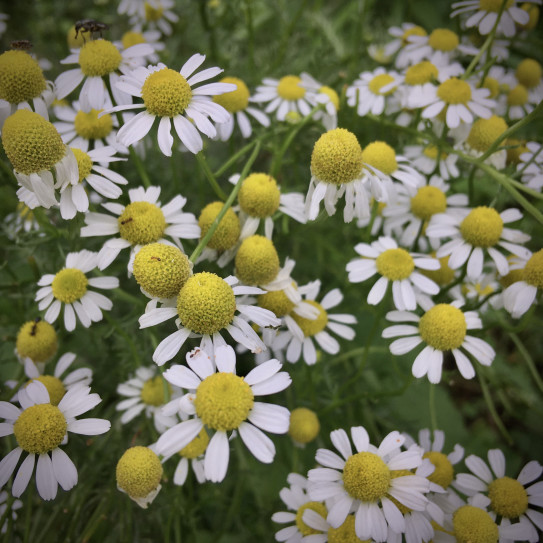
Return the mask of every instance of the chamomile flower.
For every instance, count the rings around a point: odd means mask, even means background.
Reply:
[[[111,212],[114,216],[92,212],[87,213],[85,217],[86,226],[81,229],[81,237],[121,235],[105,242],[98,255],[98,267],[102,270],[109,266],[115,259],[123,248],[131,248],[128,268],[131,273],[135,255],[143,245],[158,242],[165,242],[164,236],[170,236],[178,246],[179,238],[186,239],[198,239],[200,231],[193,214],[181,212],[187,200],[179,194],[166,205],[161,205],[158,200],[161,191],[160,187],[138,188],[128,190],[130,202],[127,206],[114,203],[101,204],[106,210]]]
[[[429,144],[425,146],[419,145],[405,146],[404,151],[406,158],[410,160],[413,167],[422,173],[428,175],[436,173],[444,180],[448,180],[459,176],[459,170],[456,164],[458,157],[456,154],[448,154],[440,150],[434,144]]]
[[[302,447],[306,444],[316,439],[320,430],[320,423],[317,414],[313,411],[304,407],[299,407],[292,410],[290,414],[290,420],[288,433],[295,444]]]
[[[28,358],[42,369],[47,361],[53,357],[57,351],[58,345],[58,340],[56,332],[53,326],[39,317],[35,319],[24,323],[17,333],[15,353],[22,364]]]
[[[118,10],[119,13],[126,13],[131,16],[130,23],[133,25],[142,25],[150,29],[157,29],[165,35],[170,36],[173,30],[172,25],[179,21],[179,16],[171,9],[175,7],[175,0],[121,0]]]
[[[260,110],[249,105],[250,97],[250,93],[248,88],[244,81],[236,77],[225,77],[219,82],[236,85],[236,89],[213,97],[213,101],[223,107],[230,115],[227,121],[216,125],[218,138],[222,141],[227,141],[232,136],[236,124],[237,124],[243,138],[249,138],[252,134],[252,128],[250,120],[247,114],[254,118],[260,125],[267,127],[271,124],[268,116]]]
[[[467,263],[467,278],[476,279],[480,277],[483,271],[485,256],[486,252],[493,261],[500,275],[506,275],[509,269],[509,265],[506,258],[499,249],[504,250],[522,258],[527,258],[530,251],[520,244],[529,240],[531,236],[503,226],[522,219],[522,214],[519,210],[511,208],[499,213],[493,208],[481,206],[470,210],[456,210],[454,214],[449,212],[437,214],[433,216],[426,231],[427,236],[431,238],[452,238],[437,250],[437,258],[450,255],[448,264],[451,269],[458,269]]]
[[[341,455],[326,449],[317,449],[316,460],[322,467],[310,470],[308,474],[309,482],[309,496],[315,501],[334,500],[334,505],[328,510],[327,521],[332,527],[339,528],[345,521],[350,511],[355,509],[355,528],[356,536],[361,539],[372,539],[377,542],[386,541],[389,527],[397,534],[406,533],[406,521],[400,507],[406,507],[413,511],[425,511],[428,501],[425,495],[429,490],[429,481],[424,477],[413,474],[409,470],[415,470],[423,463],[421,451],[417,446],[405,451],[400,451],[405,439],[397,430],[389,433],[378,447],[371,445],[367,431],[362,427],[352,427],[351,436],[357,452],[353,453],[348,434],[342,429],[333,431],[330,435],[332,442]]]
[[[153,359],[159,366],[172,359],[179,351],[189,337],[201,337],[201,347],[211,352],[225,342],[219,332],[226,330],[234,340],[254,352],[259,352],[267,348],[251,326],[241,315],[261,326],[278,326],[281,322],[269,311],[253,305],[237,303],[236,295],[259,294],[263,292],[260,288],[237,285],[238,280],[231,276],[224,279],[213,273],[202,272],[192,275],[183,285],[176,298],[163,303],[161,307],[149,307],[145,314],[139,319],[140,328],[152,326],[175,317],[178,330],[163,339],[153,354]],[[241,316],[236,315],[237,310]]]
[[[2,436],[14,435],[18,446],[7,454],[0,463],[0,487],[3,487],[15,471],[19,460],[23,452],[28,454],[17,471],[11,491],[13,496],[18,497],[26,490],[36,464],[36,484],[38,492],[44,500],[53,500],[56,496],[59,484],[66,491],[76,486],[78,477],[76,467],[65,452],[59,447],[65,439],[67,432],[86,435],[99,435],[108,431],[111,426],[109,421],[97,418],[79,419],[75,418],[96,406],[101,400],[98,394],[90,394],[90,387],[75,387],[68,391],[57,406],[52,405],[46,388],[41,382],[32,382],[18,394],[21,409],[8,402],[0,402],[0,417],[7,419],[2,425]]]
[[[412,373],[417,379],[427,375],[430,383],[440,383],[445,352],[451,352],[462,376],[466,379],[472,379],[475,375],[475,371],[471,362],[463,351],[467,352],[478,362],[486,366],[490,366],[495,357],[495,351],[488,343],[479,338],[468,335],[467,331],[482,328],[482,323],[476,311],[463,312],[459,307],[461,302],[454,302],[450,304],[443,303],[435,305],[429,309],[420,317],[414,313],[405,311],[391,311],[386,316],[389,321],[396,323],[407,322],[411,324],[396,324],[384,329],[382,334],[383,338],[400,338],[393,341],[390,346],[390,351],[395,355],[403,355],[424,343],[425,347],[416,357],[412,367]]]
[[[498,515],[501,519],[500,525],[508,526],[516,519],[529,528],[528,541],[538,541],[538,529],[543,531],[543,517],[541,513],[536,507],[540,507],[543,501],[543,485],[539,482],[534,482],[542,476],[543,466],[535,460],[527,463],[522,469],[516,479],[506,476],[506,459],[501,449],[493,449],[488,451],[488,466],[479,456],[471,455],[465,459],[465,464],[472,474],[462,473],[457,476],[457,482],[462,491],[471,496],[477,493],[483,493],[488,499],[488,506],[491,512],[490,516],[495,520]]]
[[[23,232],[28,233],[35,231],[38,236],[43,235],[41,228],[32,210],[27,205],[22,202],[17,202],[16,211],[7,215],[5,219],[5,224],[7,228],[7,234],[10,239],[15,239],[19,233]]]
[[[177,454],[180,458],[175,471],[173,481],[175,485],[182,486],[185,482],[188,474],[189,462],[199,484],[206,481],[204,466],[204,455],[210,441],[207,431],[203,427],[193,440],[183,447]]]
[[[324,104],[324,110],[316,112],[313,117],[316,120],[321,120],[326,130],[331,130],[337,128],[337,116],[339,109],[339,97],[336,91],[332,88],[322,84],[316,80],[308,73],[302,71],[301,78],[301,85],[309,91],[307,97],[308,100],[313,107],[319,104]]]
[[[20,198],[32,209],[38,206],[49,208],[58,204],[55,192],[56,186],[77,182],[78,178],[77,160],[71,150],[62,141],[61,137],[53,125],[38,114],[24,109],[17,111],[5,121],[2,132],[2,143],[7,156],[13,167],[16,178],[21,187],[17,193]],[[57,175],[53,178],[52,169]]]
[[[144,43],[150,45],[154,49],[152,53],[139,58],[139,64],[143,66],[149,63],[156,63],[159,61],[159,57],[157,53],[165,49],[165,44],[161,40],[162,36],[160,31],[156,30],[152,30],[142,31],[141,26],[138,25],[123,34],[120,41],[114,43],[120,50],[127,49],[135,45]]]
[[[223,72],[219,67],[209,68],[198,73],[194,73],[206,59],[205,55],[194,54],[183,66],[179,72],[171,69],[160,63],[156,66],[140,67],[121,77],[116,87],[127,94],[143,99],[142,103],[116,106],[107,112],[144,109],[122,126],[117,135],[118,141],[127,147],[143,139],[151,129],[156,118],[160,118],[158,130],[158,143],[161,151],[167,156],[171,156],[173,140],[171,133],[172,121],[179,139],[189,151],[195,154],[202,150],[203,144],[200,132],[211,138],[215,137],[217,132],[209,117],[215,122],[222,123],[226,122],[230,115],[222,106],[213,102],[211,97],[235,90],[235,86],[228,83],[208,83],[199,87],[194,86]]]
[[[286,358],[291,363],[296,363],[302,355],[304,360],[309,366],[315,364],[317,360],[317,354],[314,341],[326,352],[330,354],[337,354],[339,350],[339,343],[325,328],[347,340],[352,340],[356,333],[348,325],[356,324],[357,320],[352,314],[331,314],[327,311],[342,303],[343,295],[339,289],[333,289],[324,296],[320,303],[316,301],[321,284],[318,280],[299,289],[305,303],[311,305],[318,310],[317,318],[313,315],[309,318],[293,311],[289,315],[288,330],[280,332],[273,341],[272,348],[277,349],[287,347]]]
[[[451,298],[465,302],[477,303],[477,307],[482,314],[488,309],[489,304],[495,308],[499,308],[503,307],[503,301],[500,292],[500,286],[497,279],[495,271],[491,271],[477,279],[472,281],[465,279],[462,283],[450,289],[449,293]]]
[[[186,360],[189,367],[174,365],[163,374],[171,384],[196,392],[190,393],[181,402],[181,409],[194,418],[180,423],[164,433],[157,442],[157,451],[165,456],[178,451],[187,445],[205,428],[211,432],[212,436],[205,452],[204,466],[205,478],[213,482],[221,482],[227,473],[229,459],[229,433],[236,430],[251,453],[262,463],[272,463],[275,455],[275,445],[261,430],[277,434],[287,433],[289,422],[289,411],[284,407],[255,401],[255,396],[273,394],[287,388],[292,383],[288,373],[280,371],[282,366],[277,360],[269,360],[251,371],[244,377],[236,376],[236,357],[232,347],[224,345],[215,349],[214,363],[204,351],[199,349],[187,354]]]
[[[76,253],[69,253],[66,258],[66,266],[55,274],[47,274],[42,276],[38,282],[40,288],[36,294],[35,300],[40,302],[38,306],[41,311],[47,309],[44,317],[47,322],[54,323],[57,319],[64,305],[64,324],[67,331],[74,331],[77,318],[84,327],[88,327],[94,322],[98,322],[103,319],[102,310],[111,310],[113,303],[106,297],[88,288],[92,287],[102,289],[113,289],[119,287],[119,280],[114,277],[87,277],[88,272],[97,267],[98,257],[97,253],[84,250]]]
[[[537,105],[543,98],[543,69],[540,63],[534,59],[527,58],[519,63],[515,72],[515,75],[519,83],[525,87],[528,90],[530,102]]]
[[[534,110],[534,106],[530,103],[530,99],[528,91],[526,87],[519,83],[508,91],[506,99],[507,111],[507,116],[513,120],[522,118]]]
[[[153,53],[153,48],[148,44],[138,44],[121,51],[110,41],[102,39],[87,41],[80,49],[72,51],[70,55],[60,62],[64,64],[79,64],[79,67],[60,74],[55,81],[56,94],[58,99],[66,97],[84,81],[79,98],[81,109],[85,112],[89,112],[93,109],[100,110],[106,100],[107,90],[103,78],[108,77],[113,98],[117,104],[126,104],[130,99],[129,95],[119,90],[115,85],[119,80],[119,73],[126,73],[139,64],[139,59]]]
[[[0,131],[7,117],[19,109],[28,109],[34,111],[45,119],[49,120],[48,109],[54,98],[53,84],[46,80],[38,63],[32,56],[25,51],[17,50],[4,51],[0,56],[0,72],[3,76],[0,80]]]
[[[521,174],[521,181],[528,187],[540,191],[543,187],[543,145],[536,142],[528,142],[526,145],[526,150],[520,155],[519,162],[517,166],[517,174]]]
[[[384,46],[384,52],[385,56],[392,56],[394,55],[409,43],[408,40],[411,35],[423,36],[427,36],[427,33],[425,29],[412,23],[405,22],[399,27],[394,26],[389,28],[388,33],[395,38]]]
[[[287,116],[290,112],[299,113],[302,117],[309,114],[312,109],[307,97],[307,91],[302,84],[302,79],[295,75],[286,75],[280,79],[263,78],[263,85],[258,86],[254,95],[251,99],[252,102],[261,103],[267,103],[265,113],[275,113],[277,120],[284,121]]]
[[[168,428],[174,425],[177,421],[175,417],[164,415],[161,409],[165,402],[165,388],[169,390],[170,395],[174,392],[169,383],[165,383],[161,375],[157,375],[156,366],[149,367],[140,367],[136,370],[135,375],[126,382],[122,383],[117,386],[117,393],[122,397],[126,397],[116,405],[116,411],[122,411],[121,423],[126,424],[144,412],[146,417],[153,419],[155,427],[159,433],[162,433]],[[173,397],[177,397],[181,394],[178,390]]]
[[[371,305],[378,305],[384,297],[391,281],[394,305],[400,311],[416,309],[417,303],[417,289],[426,294],[435,295],[440,291],[439,286],[433,281],[416,270],[438,270],[440,266],[438,261],[423,254],[413,253],[399,247],[394,238],[383,236],[370,244],[360,243],[355,246],[355,250],[361,257],[349,262],[346,269],[349,273],[349,281],[353,283],[363,282],[376,274],[380,276],[371,289],[366,300]]]

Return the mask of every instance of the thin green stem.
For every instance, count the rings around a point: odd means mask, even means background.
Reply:
[[[436,385],[430,382],[429,389],[429,410],[431,426],[432,432],[434,432],[438,429],[437,422],[437,417],[435,401],[435,393]]]
[[[503,437],[506,441],[509,446],[513,445],[513,441],[505,426],[497,412],[495,405],[489,390],[488,385],[484,376],[479,371],[478,377],[485,401],[487,405],[489,411],[495,423]]]
[[[135,165],[139,175],[145,187],[148,188],[152,185],[150,178],[145,168],[141,159],[133,147],[134,146],[129,146],[130,157],[131,157]]]
[[[530,353],[526,347],[520,339],[517,334],[512,332],[509,334],[519,352],[524,359],[529,370],[532,375],[535,382],[540,391],[543,392],[543,381],[537,369],[533,359]]]
[[[222,190],[217,181],[206,160],[206,158],[203,152],[196,153],[197,160],[215,193],[220,199],[224,201],[227,197],[224,191]]]

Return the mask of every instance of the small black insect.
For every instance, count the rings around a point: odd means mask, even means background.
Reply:
[[[29,40],[15,40],[10,43],[10,45],[11,49],[16,50],[28,51],[28,50],[32,49],[33,45]]]
[[[131,217],[125,220],[121,221],[121,225],[123,225],[132,221],[133,221],[133,218]]]
[[[153,260],[153,259],[159,261],[161,261],[161,258],[159,257],[153,256],[149,257]]]
[[[84,33],[90,33],[92,39],[93,33],[100,32],[100,37],[102,37],[102,31],[109,29],[109,25],[105,23],[91,19],[84,19],[76,22],[75,25],[75,38],[77,39],[79,32],[83,36]]]
[[[36,319],[35,317],[30,333],[31,336],[35,336],[37,330],[37,326],[41,319],[42,318],[38,317]]]

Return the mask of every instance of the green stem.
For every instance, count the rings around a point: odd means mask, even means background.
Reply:
[[[431,383],[430,382],[429,389],[429,409],[431,425],[432,432],[434,432],[438,429],[437,422],[437,418],[435,402],[435,393],[436,385]]]
[[[218,183],[207,162],[205,156],[203,152],[196,153],[197,160],[215,193],[220,199],[224,201],[227,197],[225,193],[221,188]]]
[[[537,386],[542,393],[543,391],[543,381],[540,376],[537,369],[533,359],[528,350],[520,339],[515,333],[511,332],[510,336],[516,347],[524,359],[527,365],[529,370],[532,375]]]
[[[145,187],[148,188],[152,185],[150,178],[145,168],[141,159],[132,146],[129,147],[130,156],[134,162],[139,175]]]
[[[513,445],[513,441],[511,437],[501,419],[498,414],[487,384],[485,377],[479,371],[478,376],[480,385],[489,411],[497,427],[509,446]]]

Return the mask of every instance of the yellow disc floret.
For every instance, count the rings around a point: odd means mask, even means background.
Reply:
[[[171,298],[176,296],[191,274],[191,264],[186,255],[176,247],[161,243],[150,243],[141,248],[135,256],[133,270],[134,276],[138,284],[148,293],[155,297],[162,298]]]
[[[466,82],[457,78],[450,78],[439,86],[437,92],[437,96],[444,102],[448,104],[463,104],[465,105],[471,100],[472,94],[470,85]]]
[[[500,92],[501,88],[500,87],[500,83],[494,78],[490,77],[486,77],[482,86],[482,88],[487,88],[490,92],[488,98],[494,99],[493,98],[497,97]]]
[[[204,428],[202,428],[199,433],[190,443],[180,450],[178,454],[183,457],[189,459],[193,459],[198,457],[204,453],[208,445],[210,440],[209,436]]]
[[[37,61],[30,56],[27,52],[19,50],[9,50],[0,55],[0,98],[12,104],[18,104],[22,102],[27,102],[39,96],[46,88],[46,82],[42,70]]]
[[[206,272],[201,272],[190,277],[180,291],[177,301],[177,311],[183,325],[193,332],[211,335],[226,327],[232,322],[236,308],[235,296],[231,287],[225,281],[215,274]]]
[[[524,59],[518,66],[516,72],[516,76],[519,82],[527,88],[530,89],[539,85],[542,77],[542,67],[540,63],[533,59]]]
[[[459,39],[458,35],[454,32],[448,29],[442,28],[433,30],[428,39],[428,44],[435,50],[444,52],[448,52],[452,51],[458,47],[459,43]]]
[[[408,44],[409,42],[408,38],[411,36],[418,36],[422,37],[427,35],[427,33],[425,29],[419,26],[412,26],[403,33],[402,38],[402,47]]]
[[[425,186],[418,189],[417,193],[410,201],[411,210],[415,216],[422,220],[427,221],[436,213],[443,213],[446,209],[447,204],[444,192],[438,188],[433,186]]]
[[[435,467],[434,472],[427,478],[432,482],[439,485],[444,489],[448,488],[454,478],[454,468],[447,456],[440,452],[433,451],[424,453],[423,458],[427,458]]]
[[[439,285],[443,286],[448,284],[454,279],[455,275],[455,270],[451,269],[448,265],[450,255],[447,255],[438,259],[440,263],[440,268],[436,270],[421,270],[421,274],[422,273],[431,279]],[[432,258],[436,258],[435,252],[431,253]]]
[[[461,310],[449,304],[438,304],[427,311],[421,318],[419,322],[419,332],[424,342],[435,349],[442,351],[446,351],[456,349],[462,345],[467,331],[467,326],[465,316]]]
[[[510,106],[521,106],[525,105],[528,101],[529,97],[528,92],[525,86],[521,84],[519,84],[509,91],[507,95],[507,104]]]
[[[127,240],[134,245],[139,244],[146,244],[156,242],[163,236],[166,227],[166,223],[163,212],[157,205],[143,201],[129,203],[123,212],[118,218],[119,229],[121,237]]]
[[[414,261],[409,252],[401,248],[384,250],[376,259],[376,266],[379,274],[392,281],[399,281],[408,278],[413,271],[415,266]]]
[[[220,251],[224,251],[233,247],[238,240],[241,230],[239,219],[235,212],[230,207],[223,217],[209,240],[207,245],[210,249],[214,249]],[[216,201],[209,204],[203,209],[198,219],[198,223],[201,230],[201,239],[205,236],[211,226],[223,207],[223,202]]]
[[[469,505],[465,505],[456,510],[453,516],[454,534],[458,543],[497,543],[499,536],[499,532],[498,527],[487,512],[474,506]]]
[[[153,73],[147,77],[142,87],[142,97],[146,108],[149,113],[161,117],[174,117],[183,113],[191,101],[192,97],[192,90],[186,79],[177,71],[168,68],[164,68]]]
[[[34,454],[44,454],[58,447],[63,440],[67,429],[67,423],[65,418],[59,408],[48,403],[30,406],[22,412],[14,423],[14,434],[18,444],[24,451]]]
[[[141,32],[129,31],[124,33],[121,39],[121,42],[124,49],[131,47],[138,44],[146,43],[146,40]]]
[[[281,78],[278,85],[277,90],[278,95],[282,98],[290,101],[297,100],[304,97],[306,92],[304,88],[300,86],[301,78],[297,76],[292,75],[288,75]]]
[[[521,162],[521,158],[520,158],[522,154],[530,152],[529,148],[526,145],[526,141],[513,138],[509,138],[505,140],[504,145],[508,147],[507,151],[507,164],[517,164]]]
[[[272,241],[264,236],[254,235],[245,239],[240,246],[235,258],[235,272],[237,277],[246,284],[251,285],[263,285],[269,283],[276,277],[280,267],[278,254]]]
[[[127,449],[118,462],[116,468],[116,475],[117,485],[128,494],[131,498],[144,498],[157,489],[160,484],[163,472],[162,465],[159,458],[149,447],[138,446]]]
[[[16,171],[27,175],[50,169],[63,158],[66,152],[66,147],[56,129],[53,125],[38,114],[24,109],[20,109],[6,119],[2,129],[2,142],[7,156]]]
[[[23,358],[29,357],[33,362],[44,362],[50,358],[56,353],[58,345],[57,336],[55,331],[52,325],[45,321],[39,319],[36,321],[28,321],[21,327],[17,335],[16,342],[16,350],[18,355]]]
[[[405,83],[412,86],[427,83],[437,79],[438,74],[438,70],[435,65],[428,61],[423,61],[408,68],[405,75]]]
[[[288,433],[295,442],[305,444],[314,440],[318,435],[320,428],[319,420],[315,412],[309,409],[303,407],[292,409],[290,416],[290,421]]]
[[[304,302],[310,304],[319,310],[319,314],[316,319],[312,320],[302,317],[293,312],[291,315],[292,317],[302,330],[307,338],[315,335],[323,330],[328,322],[328,316],[321,304],[313,300],[304,300]]]
[[[88,154],[88,153],[77,148],[71,148],[77,161],[79,173],[79,182],[83,181],[91,172],[93,164],[92,160]]]
[[[437,146],[430,144],[425,147],[423,151],[423,155],[434,160],[437,159],[439,150]],[[443,151],[442,151],[440,155],[441,160],[443,160],[447,158],[448,154]]]
[[[83,45],[87,40],[82,32],[78,32],[76,37],[76,32],[75,25],[72,25],[68,31],[66,38],[67,38],[67,44],[70,49],[77,49],[83,46]]]
[[[42,375],[38,377],[29,381],[30,384],[33,381],[38,381],[42,383],[48,391],[51,405],[57,406],[66,393],[66,390],[61,380],[56,377],[49,375]]]
[[[536,287],[543,290],[543,249],[533,254],[526,264],[523,271],[523,278],[527,283]]]
[[[86,77],[102,77],[116,71],[120,66],[122,59],[121,54],[112,42],[102,39],[88,41],[81,47],[79,55],[79,63],[81,70]]]
[[[473,124],[467,139],[467,143],[471,148],[484,153],[498,138],[501,134],[507,130],[507,124],[503,118],[494,115],[488,119],[478,119]]]
[[[355,498],[364,502],[375,502],[385,496],[390,487],[391,478],[391,471],[381,457],[374,453],[368,452],[359,452],[349,457],[347,460],[343,470],[343,481],[345,489],[349,494]]]
[[[143,385],[140,396],[144,404],[156,407],[163,405],[165,402],[164,386],[165,380],[159,375],[147,380]],[[166,382],[167,388],[171,395],[171,386]]]
[[[311,510],[315,512],[325,519],[328,513],[325,505],[319,502],[312,501],[306,503],[299,507],[296,513],[296,517],[295,522],[299,532],[304,536],[323,533],[322,532],[311,527],[306,524],[303,520],[303,514],[307,509]]]
[[[371,92],[376,95],[390,95],[396,90],[397,86],[393,86],[385,91],[381,91],[382,88],[389,85],[394,82],[394,77],[388,74],[381,74],[376,76],[369,82],[368,87]]]
[[[500,11],[503,0],[479,0],[479,9],[483,11],[495,12],[496,13]],[[515,0],[507,0],[504,9],[510,8],[513,4]]]
[[[208,428],[220,431],[230,431],[238,428],[242,422],[246,420],[254,404],[254,396],[250,387],[243,378],[231,373],[215,373],[204,379],[197,388],[194,403],[197,415]]]
[[[339,111],[340,106],[339,97],[336,91],[330,87],[328,86],[323,86],[319,88],[318,92],[322,94],[325,94],[330,100],[330,101],[334,106],[337,112],[338,109]]]
[[[484,206],[480,206],[472,210],[462,222],[460,225],[460,232],[462,236],[467,242],[473,246],[486,248],[494,246],[500,239],[503,229],[503,220],[495,209]]]
[[[388,175],[396,171],[398,167],[397,164],[395,151],[391,146],[384,142],[380,141],[376,141],[367,145],[362,152],[362,156],[363,162],[375,168]]]
[[[80,270],[76,268],[64,268],[56,274],[52,282],[52,291],[55,298],[63,303],[70,304],[83,297],[87,290],[88,280],[84,273]]]
[[[249,215],[253,217],[263,218],[271,216],[278,209],[280,201],[280,191],[274,178],[268,174],[260,173],[253,173],[246,178],[242,183],[238,196],[239,203],[242,210]]]
[[[540,15],[540,11],[538,6],[531,3],[525,2],[519,7],[529,13],[529,19],[527,23],[523,25],[518,23],[515,23],[521,28],[527,30],[532,30],[536,27],[539,20]]]
[[[270,291],[260,295],[257,298],[257,304],[258,306],[271,311],[279,318],[289,314],[294,309],[295,305],[287,296],[283,290],[278,290],[276,291]]]
[[[163,15],[164,11],[163,7],[159,5],[156,8],[147,2],[144,3],[145,13],[145,20],[148,22],[155,22],[161,19]]]
[[[493,511],[502,517],[510,519],[518,518],[525,513],[528,508],[528,495],[523,485],[518,480],[507,477],[503,477],[490,482],[488,490],[488,496],[491,500],[490,507]]]
[[[110,114],[104,114],[99,117],[103,110],[90,109],[92,110],[87,113],[81,110],[76,114],[74,122],[74,127],[77,134],[83,138],[90,140],[106,138],[111,132],[113,128],[113,122]]]
[[[213,96],[213,101],[221,106],[231,113],[235,113],[242,110],[246,109],[249,103],[250,92],[246,84],[241,79],[234,77],[226,77],[220,80],[221,83],[229,83],[234,84],[238,87],[236,90],[219,95]]]
[[[336,529],[331,527],[328,530],[328,543],[370,543],[372,540],[362,540],[357,537],[355,529],[355,515],[348,515],[343,524]]]

